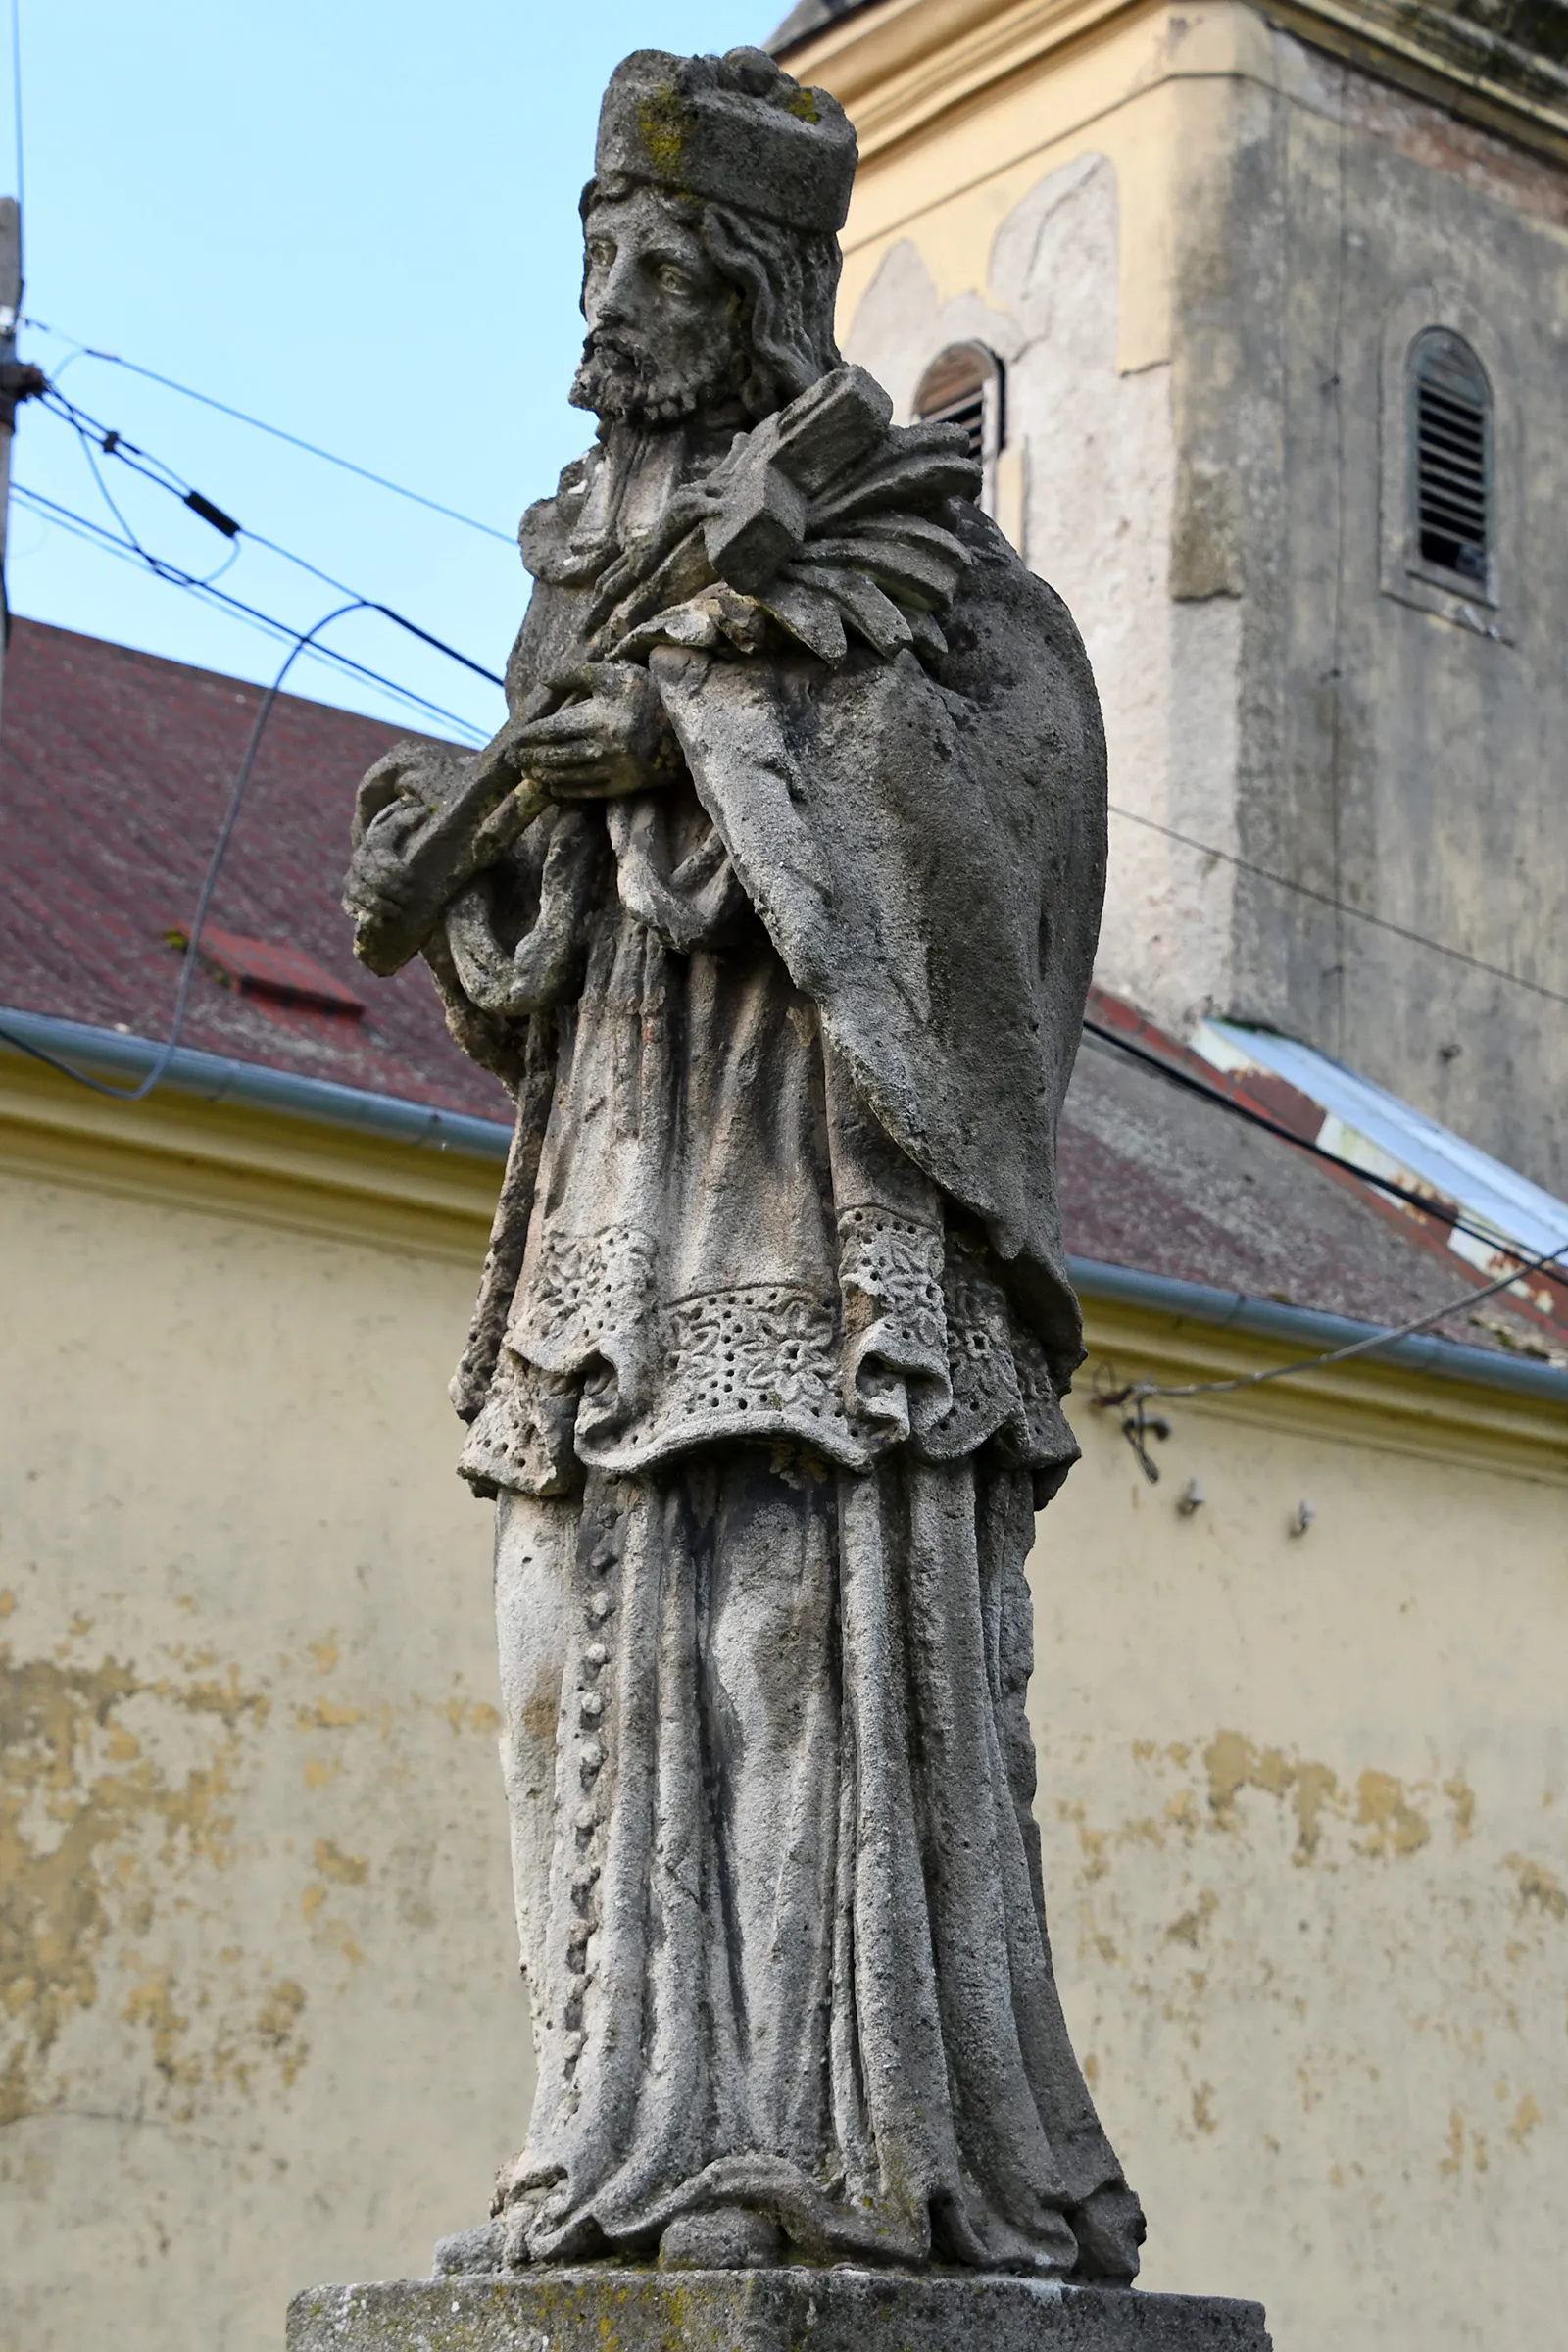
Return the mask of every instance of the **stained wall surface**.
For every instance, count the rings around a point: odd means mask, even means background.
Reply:
[[[1568,683],[1557,617],[1568,596],[1568,165],[1533,156],[1277,34],[1268,42],[1274,88],[1233,83],[1205,156],[1190,151],[1181,209],[1190,225],[1176,301],[1190,324],[1175,374],[1178,438],[1209,468],[1238,481],[1233,519],[1175,520],[1198,589],[1234,585],[1243,617],[1235,846],[1255,865],[1492,965],[1489,973],[1247,874],[1238,879],[1232,1000],[1242,1016],[1282,1026],[1358,1068],[1554,1191],[1568,1191],[1568,799],[1563,790]],[[1495,603],[1440,593],[1407,564],[1410,449],[1408,356],[1416,335],[1434,325],[1461,334],[1485,365],[1494,402]],[[1558,990],[1557,1002],[1494,976],[1499,970]]]
[[[455,1429],[443,1387],[466,1329],[484,1223],[474,1220],[466,1256],[281,1228],[215,1210],[17,1175],[0,1177],[5,1306],[0,1399],[0,2336],[5,2352],[74,2352],[101,2340],[143,2352],[273,2352],[288,2293],[310,2278],[425,2271],[434,2234],[483,2217],[494,2164],[521,2140],[529,2086],[525,1999],[517,1980],[498,1771],[486,1513],[454,1478]]]
[[[1033,1690],[1048,1901],[1069,2023],[1110,2132],[1151,2217],[1144,2282],[1160,2288],[1260,2295],[1278,2352],[1445,2352],[1556,2338],[1560,2296],[1550,2258],[1568,2224],[1568,1761],[1562,1730],[1561,1660],[1568,1651],[1568,1487],[1502,1463],[1391,1449],[1370,1416],[1306,1427],[1288,1413],[1249,1421],[1176,1402],[1155,1487],[1146,1481],[1113,1417],[1077,1413],[1086,1455],[1042,1525],[1035,1560],[1037,1665]],[[1195,1478],[1204,1499],[1187,1514],[1177,1504]],[[1315,1513],[1304,1535],[1289,1532],[1303,1499]]]
[[[1180,1034],[1207,1010],[1276,1025],[1337,1055],[1556,1192],[1568,1191],[1568,1031],[1546,997],[1496,972],[1562,992],[1568,816],[1560,748],[1568,718],[1558,617],[1568,595],[1568,167],[1283,33],[1235,0],[1127,11],[1075,44],[1026,34],[958,104],[938,106],[939,64],[882,87],[853,56],[854,23],[789,62],[841,86],[869,131],[849,226],[841,322],[847,352],[878,369],[906,410],[926,362],[952,341],[987,343],[1006,368],[1006,443],[997,468],[996,515],[1031,564],[1062,590],[1082,626],[1104,700],[1115,808],[1101,977]],[[1407,352],[1424,326],[1460,332],[1484,361],[1494,392],[1496,604],[1435,592],[1407,570]]]
[[[1180,126],[1178,72],[1193,46],[1174,43],[1160,17],[1144,14],[1095,44],[1027,68],[966,107],[923,121],[913,135],[862,154],[846,239],[839,326],[845,353],[879,375],[906,418],[925,366],[949,343],[975,341],[994,351],[1005,369],[1005,435],[993,489],[996,518],[1027,562],[1063,594],[1086,639],[1104,710],[1114,803],[1205,841],[1232,838],[1241,614],[1233,599],[1176,602],[1169,592],[1179,447],[1172,381],[1175,253],[1171,196]],[[1231,868],[1197,860],[1155,833],[1121,817],[1111,824],[1112,866],[1099,970],[1106,983],[1178,1028],[1196,1004],[1229,1000],[1234,910]]]
[[[471,1208],[357,1239],[320,1209],[263,1213],[171,1159],[164,1182],[47,1172],[38,1152],[0,1180],[7,1310],[0,1365],[0,2346],[5,2351],[272,2352],[287,2295],[303,2281],[423,2272],[434,2235],[480,2216],[494,2166],[520,2142],[530,2082],[496,1761],[486,1513],[457,1482],[444,1378],[465,1327],[494,1171],[466,1177]],[[1568,1865],[1559,1665],[1568,1638],[1568,1450],[1500,1417],[1490,1434],[1372,1384],[1337,1402],[1276,1387],[1266,1415],[1173,1404],[1157,1487],[1146,1482],[1114,1417],[1076,1407],[1086,1457],[1045,1522],[1036,1560],[1040,1804],[1056,1955],[1072,2030],[1152,2223],[1149,2283],[1265,2295],[1280,2352],[1459,2352],[1493,2328],[1549,2341],[1550,2263],[1568,2206]],[[1191,1345],[1113,1324],[1094,1314],[1092,1358],[1194,1372]],[[1303,1497],[1317,1514],[1304,1537],[1286,1532]]]

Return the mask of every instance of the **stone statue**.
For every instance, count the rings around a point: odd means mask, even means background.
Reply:
[[[959,2268],[1125,2285],[1144,2228],[1068,2043],[1047,1944],[1025,1691],[1033,1643],[1025,1553],[1076,1451],[1059,1404],[1082,1349],[1054,1200],[1054,1140],[1097,942],[1104,858],[1105,759],[1094,682],[1070,615],[977,510],[978,473],[956,427],[894,427],[887,396],[835,350],[831,319],[856,142],[839,105],[747,48],[719,60],[637,53],[610,80],[583,212],[587,338],[571,398],[599,418],[594,445],[521,525],[533,595],[508,669],[508,724],[472,760],[405,744],[365,779],[345,901],[374,971],[424,953],[462,1047],[512,1089],[518,1116],[471,1338],[455,1382],[468,1481],[497,1503],[496,1579],[517,1922],[533,2012],[539,2085],[526,2146],[501,2177],[493,2222],[446,2244],[449,2273],[629,2257],[711,2271],[800,2262]]]

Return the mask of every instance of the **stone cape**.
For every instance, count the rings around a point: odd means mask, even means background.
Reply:
[[[1079,1318],[1064,1265],[1054,1180],[1055,1135],[1094,955],[1104,870],[1104,750],[1097,696],[1079,636],[1058,597],[1021,564],[992,524],[971,508],[959,528],[972,564],[944,619],[945,652],[827,672],[808,661],[707,662],[656,652],[651,665],[704,803],[791,976],[815,1004],[863,1100],[896,1144],[985,1229],[1064,1381],[1078,1355]]]
[[[853,1427],[863,1357],[884,1354],[899,1315],[898,1370],[935,1373],[939,1413],[908,1397],[927,1459],[971,1453],[1005,1424],[1044,1500],[1077,1452],[1058,1406],[1081,1353],[1081,1320],[1065,1268],[1054,1184],[1054,1136],[1092,962],[1104,861],[1104,751],[1093,682],[1071,616],[972,508],[957,524],[971,561],[937,658],[854,656],[838,672],[795,652],[719,659],[656,648],[649,664],[687,764],[683,783],[599,810],[548,816],[525,844],[540,934],[551,878],[608,819],[622,936],[612,948],[603,903],[585,916],[595,941],[573,1003],[502,1027],[443,979],[459,1038],[482,1057],[488,1047],[519,1096],[517,1134],[455,1402],[474,1428],[463,1464],[478,1491],[565,1492],[574,1457],[609,1471],[634,1471],[699,1441],[790,1438],[863,1470],[888,1431]],[[611,1102],[622,1159],[660,1123],[712,1136],[764,1122],[804,1087],[825,1089],[812,1116],[831,1125],[831,1209],[869,1219],[863,1270],[837,1250],[771,1252],[762,1240],[798,1218],[786,1195],[814,1149],[805,1129],[761,1153],[689,1152],[690,1169],[616,1170],[585,1125],[566,1135],[573,1100]],[[573,548],[586,486],[626,461],[619,432],[526,517],[522,541],[537,585],[509,668],[509,700],[526,711],[536,682],[581,662],[591,591]],[[751,1420],[715,1413],[716,1397],[650,1377],[647,1361],[676,1350],[699,1367],[721,1347],[770,1354],[797,1394],[793,1411],[760,1411],[778,1379],[752,1381]],[[878,1346],[836,1329],[841,1288],[879,1299]],[[612,1393],[564,1400],[602,1350],[615,1367]],[[656,1052],[698,1071],[660,1102],[649,1072]],[[678,1275],[657,1267],[660,1231],[679,1227]],[[717,1200],[751,1226],[702,1240]],[[742,1065],[771,1054],[770,1102]],[[936,1363],[922,1311],[922,1290],[937,1300]],[[563,1183],[563,1163],[590,1156],[591,1179]],[[803,1057],[788,1041],[808,1022],[819,1031]],[[638,1293],[661,1293],[657,1317],[642,1316]]]
[[[450,2279],[319,2287],[299,2295],[290,2309],[286,2352],[1271,2352],[1261,2306],[1245,2301],[1118,2290],[1062,2288],[1017,2279],[792,2268],[770,2273],[665,2273],[610,2269],[559,2271],[516,2279]]]
[[[956,518],[970,560],[937,648],[829,665],[797,653],[653,649],[649,667],[683,755],[679,776],[624,802],[539,827],[516,955],[544,928],[552,858],[583,838],[585,963],[560,986],[556,1064],[538,1095],[538,1180],[507,1194],[460,1396],[473,1417],[464,1471],[498,1496],[497,1591],[519,1933],[533,2002],[539,2087],[527,2146],[503,2179],[510,2261],[649,2251],[676,2217],[717,2204],[769,2213],[804,2254],[1130,2275],[1137,2253],[1084,2214],[1104,2192],[1136,2212],[1067,2040],[1046,1938],[1024,1693],[1033,1640],[1023,1567],[1033,1516],[1077,1452],[1058,1400],[1082,1348],[1054,1200],[1054,1131],[1092,956],[1103,862],[1103,749],[1088,663],[1066,612],[972,508]],[[582,517],[617,468],[633,493],[649,443],[615,432],[561,498],[530,514],[523,542],[538,584],[511,669],[512,705],[579,657],[595,572],[614,556]]]
[[[860,651],[838,672],[802,654],[711,659],[656,649],[649,662],[704,811],[791,980],[814,1008],[859,1098],[903,1154],[983,1229],[1024,1321],[1045,1350],[1055,1390],[1064,1391],[1081,1353],[1081,1321],[1065,1265],[1054,1175],[1055,1138],[1093,963],[1105,862],[1105,753],[1098,701],[1082,642],[1061,599],[1023,565],[987,518],[969,507],[957,525],[971,564],[944,620],[945,652],[879,662]],[[508,669],[509,703],[525,712],[536,681],[581,661],[591,590],[573,560],[572,527],[584,497],[579,466],[525,519],[522,543],[536,588]],[[531,1197],[525,1186],[502,1205],[493,1261],[456,1396],[471,1418],[489,1377],[518,1266]],[[522,1087],[517,1160],[537,1160],[551,1101],[550,1086]],[[453,1021],[466,1048],[484,1056],[486,1022],[459,1000]],[[531,847],[541,864],[558,820],[546,819]]]

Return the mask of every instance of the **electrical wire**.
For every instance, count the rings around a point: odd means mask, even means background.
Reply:
[[[277,641],[291,642],[295,634],[293,628],[213,585],[214,576],[193,575],[141,548],[139,542],[121,540],[103,527],[18,482],[12,492],[46,521],[122,560],[146,566],[167,583],[192,591]],[[309,650],[319,660],[336,668],[372,683],[395,698],[441,720],[476,744],[483,740],[481,732],[468,720],[330,647],[313,644]]]
[[[231,540],[250,539],[366,608],[377,612],[398,627],[493,685],[504,688],[504,679],[383,602],[368,597],[283,546],[246,528],[189,484],[162,460],[148,453],[67,399],[52,384],[42,397],[44,410],[70,424],[75,432],[99,489],[123,533],[150,564],[158,562],[142,546],[105,485],[92,445],[127,466],[133,472],[177,499]]]
[[[77,355],[117,367],[191,400],[505,545],[514,546],[514,536],[434,500],[225,403],[113,353],[76,342],[75,338],[60,333],[59,340],[74,344]],[[24,322],[44,334],[58,333],[43,322],[29,318]]]
[[[287,624],[213,585],[212,578],[191,574],[143,549],[133,536],[123,541],[89,519],[19,482],[13,485],[13,495],[47,521],[122,560],[143,564],[166,582],[197,594],[276,639],[292,641],[297,633]],[[308,649],[318,660],[372,684],[405,703],[439,719],[474,744],[484,739],[472,722],[333,648],[313,644]],[[368,600],[355,600],[369,610],[380,610]]]
[[[1144,814],[1110,803],[1108,813],[1153,832],[1263,881],[1461,963],[1484,974],[1544,997],[1556,1004],[1568,1005],[1568,994],[1530,979],[1356,906],[1330,893],[1278,874],[1233,853],[1228,852]]]
[[[362,606],[359,599],[335,608],[307,631],[290,633],[294,641],[260,705],[205,873],[187,938],[170,1031],[151,1067],[133,1089],[122,1088],[91,1076],[0,1024],[0,1034],[8,1043],[91,1091],[128,1103],[145,1100],[165,1077],[178,1049],[196,970],[202,932],[241,809],[263,735],[290,668],[324,628]]]
[[[1568,994],[1537,982],[1316,888],[1271,870],[1145,814],[1111,804],[1109,812],[1279,888],[1463,964],[1469,968],[1566,1005]],[[73,357],[91,358],[151,381],[502,543],[512,545],[509,535],[292,433],[123,357],[81,342],[30,317],[22,322],[73,345]],[[299,557],[251,531],[248,536],[333,586],[344,586]],[[17,14],[20,0],[13,0],[14,72],[18,111],[19,182],[21,173],[20,54],[17,48]]]
[[[1111,1027],[1085,1016],[1084,1031],[1129,1055],[1175,1085],[1254,1127],[1342,1171],[1442,1223],[1446,1230],[1462,1233],[1492,1249],[1516,1257],[1520,1254],[1497,1230],[1478,1224],[1435,1200],[1331,1151],[1187,1071],[1175,1066]]]
[[[1109,813],[1286,891],[1460,963],[1487,976],[1568,1006],[1568,994],[1525,977],[1315,887],[1285,876],[1152,817],[1111,803]],[[66,399],[53,384],[46,402],[75,425],[78,433],[97,431],[102,447],[211,519],[220,513],[156,457],[149,460],[156,472],[133,461],[150,456]],[[92,347],[77,346],[80,355],[108,361],[220,411],[451,517],[499,538],[505,535],[345,461],[152,371]],[[383,605],[373,609],[496,685],[504,681]],[[356,594],[350,586],[263,535],[246,529],[243,535],[343,593]],[[105,491],[106,500],[124,527],[123,519]],[[228,528],[233,519],[224,515],[216,527]],[[55,332],[30,318],[27,323]],[[234,535],[244,527],[232,524]]]
[[[1354,1343],[1303,1359],[1249,1375],[1215,1381],[1169,1385],[1139,1381],[1118,1389],[1097,1389],[1095,1399],[1102,1408],[1127,1403],[1137,1405],[1151,1398],[1171,1399],[1237,1392],[1361,1356],[1422,1332],[1486,1300],[1522,1278],[1558,1263],[1568,1256],[1568,1240],[1521,1263],[1516,1269],[1402,1325],[1381,1329]]]
[[[0,1023],[0,1039],[98,1095],[129,1102],[145,1100],[163,1080],[178,1050],[198,961],[201,936],[249,784],[262,738],[290,668],[305,651],[328,652],[314,645],[321,630],[357,610],[381,610],[364,598],[352,597],[304,632],[290,632],[290,649],[261,703],[208,864],[187,937],[170,1033],[150,1068],[133,1089],[121,1088],[90,1076]],[[1172,1385],[1138,1381],[1118,1392],[1097,1391],[1097,1401],[1102,1405],[1232,1393],[1357,1357],[1423,1332],[1568,1257],[1568,1240],[1518,1263],[1504,1275],[1402,1325],[1381,1329],[1356,1342],[1294,1363],[1221,1381]],[[1370,1174],[1174,1067],[1100,1023],[1085,1020],[1085,1030],[1156,1069],[1161,1075],[1292,1144],[1431,1213],[1433,1205],[1405,1188]],[[1496,1247],[1496,1239],[1454,1217],[1444,1221]],[[172,571],[131,543],[131,549],[165,577]],[[18,485],[19,493],[42,508],[54,505]],[[185,574],[181,585],[202,586]]]
[[[171,1038],[149,1074],[131,1094],[89,1079],[35,1048],[24,1048],[81,1082],[126,1100],[138,1100],[151,1091],[168,1068],[183,1023],[197,941],[267,718],[292,663],[307,648],[447,718],[453,715],[329,649],[313,647],[319,628],[355,610],[371,610],[492,683],[504,684],[500,678],[387,606],[362,596],[290,550],[231,520],[164,464],[85,413],[52,387],[47,404],[75,428],[102,495],[124,534],[125,552],[175,584],[206,592],[275,633],[289,635],[283,625],[212,588],[212,583],[167,564],[143,548],[104,483],[91,444],[96,432],[100,448],[189,506],[237,541],[242,535],[332,586],[351,599],[312,630],[295,636],[287,657],[263,705],[204,887],[188,945]],[[1086,1031],[1151,1067],[1166,1079],[1412,1207],[1491,1247],[1507,1249],[1500,1236],[1444,1210],[1424,1196],[1344,1158],[1168,1063],[1113,1030],[1086,1018]],[[1568,996],[1306,885],[1287,878],[1152,818],[1111,804],[1109,812],[1248,873],[1524,989],[1568,1004]],[[1305,1362],[1228,1382],[1165,1388],[1139,1383],[1128,1395],[1181,1396],[1251,1386],[1319,1364],[1341,1361],[1423,1330],[1561,1258],[1568,1250],[1568,1242],[1533,1260],[1519,1262],[1513,1271],[1433,1314]],[[90,346],[77,345],[79,355],[121,367],[491,537],[505,540],[505,534],[308,442],[145,368]],[[19,168],[21,176],[20,57],[17,26],[19,0],[13,0],[13,40]],[[91,532],[93,525],[18,485],[20,496]],[[55,332],[40,321],[27,321],[44,332]]]

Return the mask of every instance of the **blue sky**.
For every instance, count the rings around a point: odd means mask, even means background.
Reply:
[[[590,10],[528,0],[270,0],[265,8],[219,0],[21,0],[25,165],[26,317],[19,350],[58,378],[61,390],[250,527],[500,670],[527,590],[511,536],[521,510],[588,440],[588,421],[564,398],[580,337],[576,198],[590,166],[599,92],[615,60],[634,46],[717,50],[764,37],[782,9],[734,0],[603,0]],[[8,587],[15,612],[245,677],[270,678],[285,650],[248,625],[41,519],[15,499],[10,514]],[[487,733],[502,710],[498,692],[370,615],[353,614],[329,640]],[[74,342],[116,353],[279,425],[495,526],[507,545],[455,525],[93,358],[70,358]],[[72,428],[33,404],[20,412],[15,480],[106,528],[117,529]],[[118,463],[98,460],[107,487],[142,543],[189,572],[210,573],[230,552],[222,537]],[[337,601],[328,587],[244,542],[220,586],[294,627],[309,627]],[[414,723],[414,713],[306,659],[290,674],[291,689]]]

